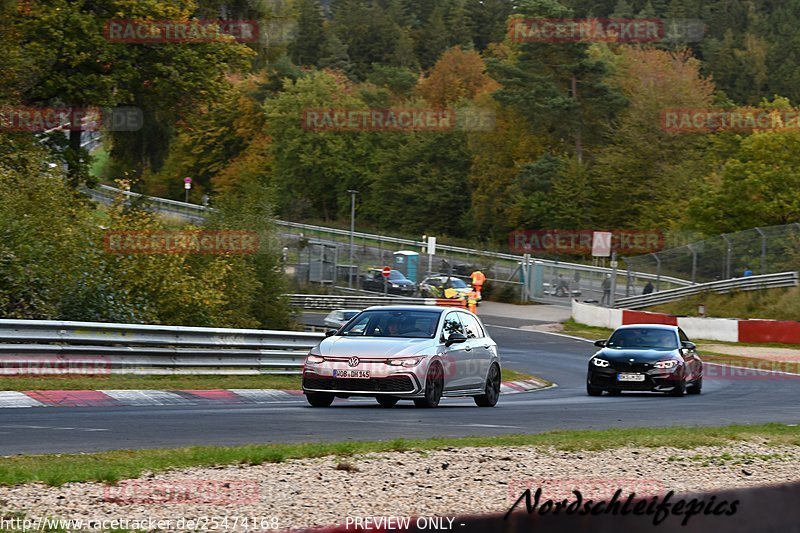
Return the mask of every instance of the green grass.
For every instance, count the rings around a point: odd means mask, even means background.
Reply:
[[[608,339],[614,330],[606,328],[596,327],[585,325],[577,322],[571,318],[563,323],[564,328],[563,333],[591,340],[595,340]]]
[[[89,171],[90,175],[99,178],[105,178],[110,162],[110,153],[103,147],[101,147],[92,153],[92,163]]]
[[[11,391],[52,390],[201,390],[224,389],[268,389],[301,390],[301,375],[222,376],[218,375],[202,376],[149,376],[127,375],[110,375],[106,376],[36,376],[0,377],[0,390]],[[530,379],[535,376],[503,368],[503,381],[523,380]],[[535,378],[541,381],[547,381],[540,378]]]
[[[800,321],[800,287],[784,288],[722,294],[704,293],[673,302],[652,307],[647,309],[649,311],[684,316],[699,316],[698,311],[699,305],[705,305],[707,316],[721,318],[755,318]]]
[[[619,428],[605,430],[557,431],[539,434],[491,437],[437,438],[416,440],[398,439],[387,441],[353,441],[333,443],[321,442],[297,444],[272,444],[231,447],[196,447],[173,449],[104,452],[91,454],[27,455],[12,456],[0,459],[0,484],[5,485],[39,482],[54,486],[70,482],[115,482],[119,480],[139,477],[143,472],[160,472],[178,468],[230,465],[256,465],[264,463],[279,463],[287,460],[333,456],[342,458],[371,452],[417,451],[481,447],[520,446],[553,447],[559,450],[600,450],[631,446],[655,448],[667,445],[683,449],[691,449],[701,446],[722,446],[740,441],[755,441],[771,446],[787,445],[800,447],[800,428],[781,424],[743,425],[712,428]]]

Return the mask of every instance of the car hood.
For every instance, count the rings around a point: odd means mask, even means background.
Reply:
[[[407,279],[403,280],[394,280],[390,279],[388,280],[389,284],[401,285],[402,286],[413,286],[414,284],[413,282]]]
[[[655,362],[668,359],[676,358],[679,354],[677,349],[665,349],[661,350],[651,349],[618,349],[604,348],[598,352],[595,356],[611,361],[618,362],[628,362],[633,359],[637,362]]]
[[[410,356],[426,351],[434,351],[438,345],[435,339],[405,339],[391,338],[334,336],[323,340],[319,347],[322,356],[340,356],[379,357]]]

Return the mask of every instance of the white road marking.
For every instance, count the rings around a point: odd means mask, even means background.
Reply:
[[[484,424],[469,424],[465,425],[468,427],[487,428],[498,428],[519,429],[523,429],[523,427],[519,426],[502,425]]]
[[[71,431],[79,431],[94,432],[109,431],[109,429],[99,428],[87,428],[65,427],[44,426],[30,425],[0,425],[0,428],[17,429],[43,429],[48,430]]]
[[[593,341],[579,337],[574,336],[560,333],[543,331],[531,330],[527,330],[513,327],[485,324],[488,327],[498,328],[524,332],[537,333],[562,337],[585,342],[593,343]]]

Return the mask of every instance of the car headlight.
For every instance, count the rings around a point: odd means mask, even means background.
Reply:
[[[660,361],[655,363],[654,366],[657,369],[671,369],[677,366],[677,361],[673,360],[668,360],[666,361]]]
[[[317,355],[313,354],[309,354],[305,362],[307,364],[319,364],[325,361],[324,357]]]
[[[610,365],[609,361],[603,359],[597,358],[593,358],[592,361],[594,366],[598,367],[605,368],[609,367]]]
[[[386,364],[392,366],[413,367],[418,365],[425,357],[411,357],[413,358],[393,359],[387,360]]]
[[[395,283],[391,283],[391,287],[395,288],[399,288],[400,286],[400,285]]]

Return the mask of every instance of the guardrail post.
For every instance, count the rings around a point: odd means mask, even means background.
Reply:
[[[697,262],[697,254],[692,244],[688,244],[687,246],[692,254],[692,275],[691,280],[692,284],[696,284]]]
[[[732,246],[727,234],[722,234],[721,236],[726,243],[727,247],[726,253],[723,265],[723,279],[731,279],[731,262]]]
[[[656,253],[652,253],[649,255],[651,255],[655,258],[657,265],[657,269],[656,286],[655,288],[656,292],[660,291],[661,271],[661,261],[657,254]]]
[[[766,235],[761,228],[757,227],[754,229],[758,232],[762,239],[761,260],[761,275],[766,274],[766,265],[767,239]]]

